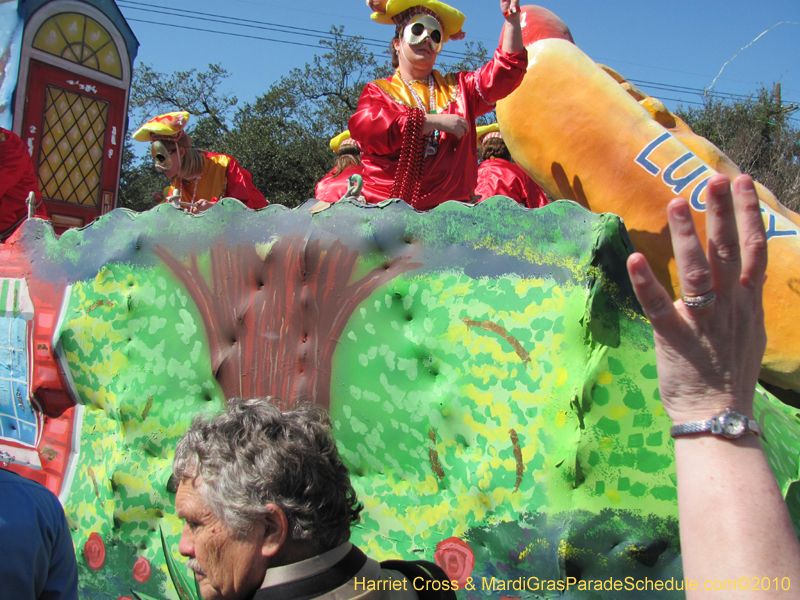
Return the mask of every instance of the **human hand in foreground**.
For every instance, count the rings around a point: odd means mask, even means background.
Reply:
[[[500,3],[501,12],[504,14],[511,9],[516,9],[516,11],[519,11],[520,5],[520,0],[501,0]]]
[[[201,200],[196,201],[192,207],[190,212],[197,214],[203,212],[207,210],[213,206],[213,203],[209,201],[204,199],[199,199]]]
[[[512,53],[524,50],[524,44],[522,35],[520,3],[519,0],[501,0],[500,7],[506,21],[502,36],[502,47],[503,51]]]
[[[372,11],[381,13],[385,13],[387,0],[366,0],[366,4]]]
[[[656,279],[643,255],[636,252],[628,258],[627,267],[636,295],[654,328],[659,387],[664,407],[675,424],[709,419],[729,408],[751,417],[754,392],[766,343],[762,295],[767,259],[767,240],[756,192],[751,177],[743,175],[736,178],[731,189],[728,178],[722,175],[714,175],[707,186],[706,223],[708,253],[704,252],[695,230],[689,205],[685,199],[675,198],[667,208],[673,247],[683,298],[674,302]],[[714,298],[708,305],[691,308],[689,304],[702,304],[710,295]]]
[[[470,126],[469,121],[460,115],[452,114],[427,114],[425,117],[425,124],[422,131],[427,134],[432,131],[437,130],[454,135],[459,139],[469,132]]]

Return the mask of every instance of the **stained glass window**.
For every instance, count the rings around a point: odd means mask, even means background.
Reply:
[[[85,15],[76,13],[60,13],[50,18],[43,23],[37,32],[33,42],[33,47],[47,53],[112,76],[122,80],[122,65],[117,47],[107,30],[95,20]]]
[[[49,199],[90,206],[99,206],[101,173],[105,133],[108,115],[108,102],[47,85],[39,162],[39,179],[43,195]]]

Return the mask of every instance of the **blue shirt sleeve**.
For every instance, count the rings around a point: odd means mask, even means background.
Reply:
[[[64,511],[57,497],[43,486],[4,469],[0,469],[0,545],[4,550],[4,558],[0,563],[0,600],[78,600],[78,573],[75,552]]]

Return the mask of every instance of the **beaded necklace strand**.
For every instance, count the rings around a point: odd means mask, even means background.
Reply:
[[[418,107],[407,106],[407,119],[403,134],[403,140],[396,173],[390,194],[390,198],[400,198],[412,205],[416,205],[420,198],[422,176],[424,167],[425,153],[424,145],[427,136],[423,135],[423,130],[426,112]]]
[[[426,135],[427,144],[425,152],[425,157],[432,156],[436,154],[438,150],[439,134],[438,130]],[[416,91],[404,77],[398,68],[397,72],[401,80],[409,91],[417,106],[424,113],[426,110],[424,103],[419,95]],[[435,92],[435,80],[432,74],[429,74],[427,82],[429,90],[429,101],[428,114],[432,114],[436,112]]]
[[[199,184],[200,179],[202,175],[202,172],[201,175],[194,179],[195,184],[193,189],[191,203],[188,209],[190,213],[194,207],[195,203],[196,191]],[[180,202],[183,198],[183,178],[179,178],[179,186]]]

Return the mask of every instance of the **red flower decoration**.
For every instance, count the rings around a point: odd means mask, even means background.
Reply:
[[[84,545],[84,555],[89,567],[93,570],[99,570],[103,566],[105,559],[105,548],[104,543],[100,535],[95,532],[90,534],[88,541]]]
[[[472,572],[475,562],[474,554],[470,546],[458,537],[452,537],[438,542],[434,556],[435,563],[442,568],[451,580],[457,581],[460,589],[464,588]]]
[[[133,600],[133,598],[126,596],[121,596],[116,600]]]
[[[152,571],[149,561],[145,557],[140,557],[133,566],[133,576],[136,581],[140,583],[144,583],[150,578]]]

